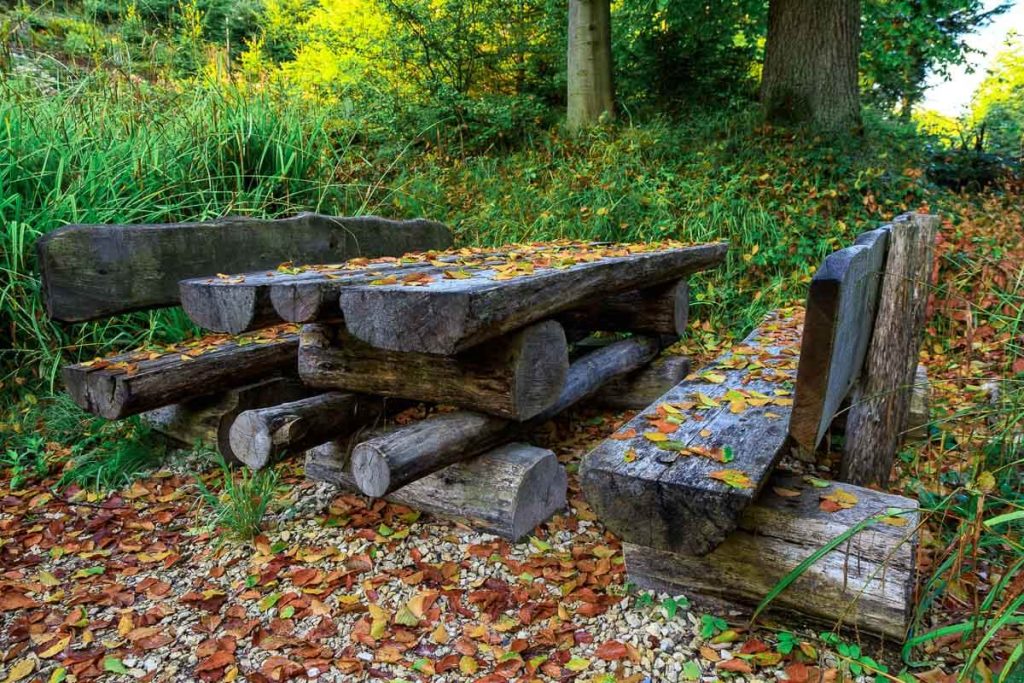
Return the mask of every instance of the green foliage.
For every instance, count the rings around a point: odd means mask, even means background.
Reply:
[[[637,106],[658,107],[681,100],[706,103],[732,99],[742,103],[748,103],[756,91],[760,70],[756,62],[763,57],[763,39],[766,29],[767,3],[763,0],[733,0],[711,3],[695,0],[634,0],[613,4],[613,47],[618,95],[630,108]]]
[[[984,128],[988,149],[1024,161],[1024,35],[1016,35],[998,54],[992,66],[975,94],[972,114],[977,126]]]
[[[260,533],[263,518],[278,487],[278,474],[273,468],[254,471],[241,467],[237,473],[220,457],[219,463],[220,493],[215,493],[201,480],[196,481],[203,501],[214,515],[214,525],[225,530],[233,537],[239,540],[250,540]]]
[[[965,41],[967,35],[988,23],[1012,6],[1012,2],[1004,2],[991,6],[982,0],[865,0],[863,8],[861,76],[865,93],[869,101],[886,108],[900,106],[904,115],[909,118],[913,107],[923,98],[925,80],[929,73],[946,74],[950,66],[964,64],[971,52]]]
[[[728,625],[724,619],[710,614],[703,614],[700,618],[700,629],[699,633],[700,637],[706,640],[711,638],[727,629]]]

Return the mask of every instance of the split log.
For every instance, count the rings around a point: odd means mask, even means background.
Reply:
[[[135,310],[175,305],[179,302],[178,281],[222,272],[233,273],[275,268],[283,262],[308,263],[337,262],[359,256],[400,255],[407,252],[449,248],[453,240],[450,231],[442,224],[426,220],[396,221],[375,217],[336,217],[306,213],[290,218],[270,221],[246,217],[230,217],[207,222],[152,225],[77,225],[60,228],[40,238],[36,243],[46,308],[50,318],[68,322],[80,322]]]
[[[865,518],[888,515],[892,508],[916,511],[871,524],[812,565],[773,601],[771,610],[797,614],[830,625],[838,624],[903,641],[911,622],[916,571],[917,501],[846,484],[841,487],[859,500],[852,508],[827,513],[819,507],[819,499],[835,491],[834,483],[827,489],[805,488],[797,498],[787,496],[801,488],[799,479],[775,477],[758,500],[743,513],[737,529],[709,554],[702,557],[667,552],[631,543],[623,543],[628,579],[642,589],[685,595],[698,601],[709,598],[748,608],[755,607],[782,578],[823,545],[849,532]],[[774,493],[781,488],[787,497]]]
[[[808,295],[793,409],[789,429],[803,458],[813,461],[813,454],[861,372],[874,324],[881,273],[884,268],[889,229],[885,227],[862,234],[852,246],[835,252],[828,256],[812,279]]]
[[[229,462],[239,462],[231,448],[229,434],[231,426],[237,416],[244,411],[308,397],[313,391],[294,377],[277,377],[226,392],[192,399],[142,413],[142,421],[155,430],[190,448],[198,442],[215,449]]]
[[[195,356],[175,350],[150,360],[146,351],[128,353],[99,360],[63,367],[62,376],[69,393],[78,405],[88,411],[111,420],[118,419],[200,396],[215,394],[288,372],[295,372],[299,341],[297,334],[269,331],[265,334],[237,339],[218,338],[222,343],[210,346]]]
[[[868,352],[863,379],[855,389],[847,422],[847,431],[840,473],[841,480],[861,485],[887,485],[900,440],[907,426],[910,398],[924,327],[933,259],[933,249],[939,221],[938,217],[919,214],[908,214],[893,220],[889,248],[878,311]]]
[[[422,287],[396,285],[343,287],[340,297],[340,305],[349,333],[374,346],[391,350],[449,355],[464,351],[480,343],[563,311],[578,307],[587,301],[669,281],[677,281],[694,272],[716,265],[724,259],[727,245],[720,243],[610,257],[565,268],[548,268],[509,280],[495,280],[495,270],[473,272],[469,278],[439,280]]]
[[[520,421],[531,418],[552,405],[560,394],[568,368],[568,352],[563,329],[556,321],[543,321],[459,356],[445,357],[414,353],[400,353],[373,347],[347,334],[342,327],[315,324],[302,327],[298,369],[304,382],[315,387],[337,389],[470,407],[482,412]]]
[[[230,427],[230,448],[239,461],[253,469],[259,469],[275,462],[286,453],[296,453],[321,444],[372,422],[382,414],[383,405],[380,400],[343,392],[329,392],[285,403],[245,411],[241,413]]]
[[[786,444],[791,400],[787,386],[795,374],[801,320],[792,311],[771,313],[742,343],[695,376],[679,384],[620,430],[621,438],[609,438],[587,455],[581,466],[581,486],[588,501],[604,524],[626,541],[677,553],[702,555],[709,552],[727,537],[772,471]],[[666,403],[686,419],[660,442],[647,438],[646,432],[658,432],[646,418],[659,410]],[[733,487],[711,475],[724,476],[729,472],[738,479]]]
[[[455,462],[466,460],[487,450],[517,438],[591,394],[612,378],[630,372],[650,360],[657,351],[657,344],[648,338],[634,337],[602,348],[574,362],[569,369],[558,402],[525,424],[465,411],[438,415],[416,423],[400,427],[361,443],[354,448],[352,471],[360,490],[372,496],[380,497]]]
[[[689,374],[691,365],[689,358],[683,356],[665,355],[646,366],[629,374],[611,380],[594,395],[594,401],[606,407],[618,410],[643,410],[682,381]]]
[[[689,292],[687,279],[647,288],[635,290],[607,297],[602,302],[564,312],[557,317],[572,337],[577,331],[636,332],[653,335],[670,335],[676,338],[684,335],[688,324]]]
[[[444,518],[465,523],[481,531],[497,535],[515,543],[566,505],[567,475],[552,451],[518,443],[512,443],[486,452],[471,460],[456,463],[389,493],[386,500]],[[354,478],[348,470],[347,443],[334,441],[308,451],[306,461],[306,476],[311,479],[328,482],[349,490],[357,490]]]

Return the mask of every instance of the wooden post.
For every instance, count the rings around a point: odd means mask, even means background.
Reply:
[[[907,426],[910,398],[924,326],[933,258],[933,250],[939,219],[935,216],[909,213],[894,220],[877,316],[866,361],[865,372],[852,397],[840,477],[844,481],[860,485],[887,485],[901,436]]]

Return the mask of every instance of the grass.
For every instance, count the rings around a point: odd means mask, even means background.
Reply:
[[[216,493],[200,479],[196,481],[203,502],[213,514],[213,524],[218,528],[225,530],[233,539],[246,541],[253,539],[260,533],[263,519],[279,484],[278,473],[272,469],[264,469],[253,471],[247,468],[240,468],[235,472],[221,456],[218,471],[220,481],[217,487],[221,493]]]

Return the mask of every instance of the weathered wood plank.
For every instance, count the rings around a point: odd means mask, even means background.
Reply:
[[[417,423],[398,427],[355,446],[353,454],[355,480],[363,492],[375,496],[381,496],[452,463],[464,460],[521,436],[591,394],[612,378],[630,372],[650,360],[657,351],[657,343],[648,338],[634,337],[597,350],[575,361],[569,369],[559,400],[542,413],[524,424],[466,411],[459,411],[435,416]]]
[[[606,407],[621,410],[640,410],[645,408],[685,379],[690,372],[691,363],[688,357],[673,355],[665,355],[648,365],[628,374],[611,380],[592,397],[594,401]]]
[[[179,285],[181,304],[192,321],[205,329],[232,334],[236,334],[286,321],[295,322],[339,319],[338,293],[343,285],[366,284],[391,276],[399,277],[410,272],[437,276],[440,271],[430,264],[434,252],[423,252],[398,258],[358,259],[350,263],[313,265],[231,275],[222,274],[184,280]]]
[[[756,607],[778,581],[826,543],[846,533],[863,520],[897,509],[916,510],[896,518],[902,526],[893,526],[884,522],[873,523],[814,564],[772,603],[772,609],[832,625],[838,624],[903,641],[910,625],[916,576],[917,504],[914,500],[849,485],[839,487],[859,500],[852,508],[827,513],[819,507],[820,497],[834,494],[835,484],[826,489],[803,487],[798,479],[776,476],[758,499],[741,516],[738,528],[707,556],[697,556],[671,553],[625,542],[624,546],[628,579],[643,589],[686,595],[697,601],[710,598],[749,608]],[[801,491],[798,498],[778,496],[773,490]]]
[[[383,414],[384,405],[381,399],[344,392],[327,392],[322,394],[284,403],[248,410],[241,413],[230,427],[229,440],[231,450],[239,461],[253,469],[260,469],[275,462],[285,455],[301,452],[372,423]]]
[[[587,301],[665,282],[683,279],[690,273],[716,265],[724,259],[727,245],[719,243],[610,256],[583,262],[564,268],[545,267],[534,269],[533,274],[501,280],[502,274],[492,270],[479,271],[464,279],[440,279],[422,287],[406,287],[399,285],[343,287],[339,303],[349,332],[371,345],[390,350],[452,355],[530,323],[578,306]],[[624,248],[594,253],[625,254]]]
[[[930,410],[931,395],[927,369],[924,365],[920,364],[916,368],[909,408],[909,413],[905,438],[924,439],[928,437],[928,426],[931,421]]]
[[[874,323],[881,274],[884,267],[889,228],[881,228],[860,235],[854,245],[835,252],[828,256],[811,281],[807,302],[793,410],[790,422],[790,432],[805,458],[812,459],[814,451],[827,431],[835,414],[860,375]]]
[[[484,347],[454,357],[390,351],[373,347],[347,334],[342,327],[316,324],[303,326],[299,355],[299,374],[306,383],[313,386],[457,405],[519,421],[531,418],[551,406],[559,398],[568,368],[568,350],[562,326],[554,321],[542,321],[489,343]]]
[[[272,328],[258,333],[237,338],[213,335],[194,342],[176,345],[158,354],[145,351],[136,351],[99,360],[63,367],[62,376],[69,393],[80,407],[108,419],[118,419],[200,396],[219,393],[284,373],[295,372],[299,343],[298,334],[279,328]]]
[[[910,399],[924,327],[933,261],[933,250],[939,222],[938,217],[920,214],[906,214],[893,220],[878,313],[868,352],[863,380],[855,389],[847,422],[847,431],[840,474],[842,480],[861,485],[887,485],[898,446],[907,425]]]
[[[238,415],[244,411],[308,397],[315,391],[302,384],[297,377],[276,377],[221,393],[199,397],[145,412],[141,416],[143,421],[156,431],[188,447],[199,443],[218,450],[228,462],[239,462],[231,449],[229,435],[231,426]]]
[[[606,440],[585,457],[580,470],[583,493],[605,525],[627,541],[677,553],[704,554],[716,547],[735,527],[742,512],[755,497],[774,466],[786,441],[801,322],[800,310],[773,313],[739,345],[700,372],[673,388],[642,414],[623,426],[616,437]],[[749,480],[741,487],[730,486],[711,475],[725,470],[744,475]],[[671,420],[681,421],[674,432],[659,437],[668,441],[655,442],[645,435],[660,431],[647,417],[660,418],[661,429],[672,430]]]
[[[273,268],[284,262],[306,263],[335,262],[359,256],[399,255],[406,252],[448,248],[452,242],[451,232],[442,224],[426,220],[396,221],[375,217],[336,217],[307,213],[275,221],[236,216],[202,223],[181,223],[154,225],[74,225],[54,230],[36,242],[43,287],[43,296],[49,316],[60,321],[79,322],[134,310],[174,305],[179,302],[178,281],[222,272],[231,273]]]
[[[677,338],[685,334],[688,322],[689,300],[689,291],[687,279],[647,288],[635,290],[607,297],[598,303],[594,303],[562,313],[557,318],[567,330],[586,332],[598,331],[615,332],[635,332],[654,335],[670,335]]]
[[[447,519],[465,523],[479,530],[516,542],[565,506],[568,480],[565,471],[551,451],[517,443],[512,443],[486,452],[468,461],[456,463],[389,493],[386,500]],[[348,444],[343,441],[333,441],[306,452],[306,476],[311,479],[329,482],[348,490],[358,490],[348,467]]]

